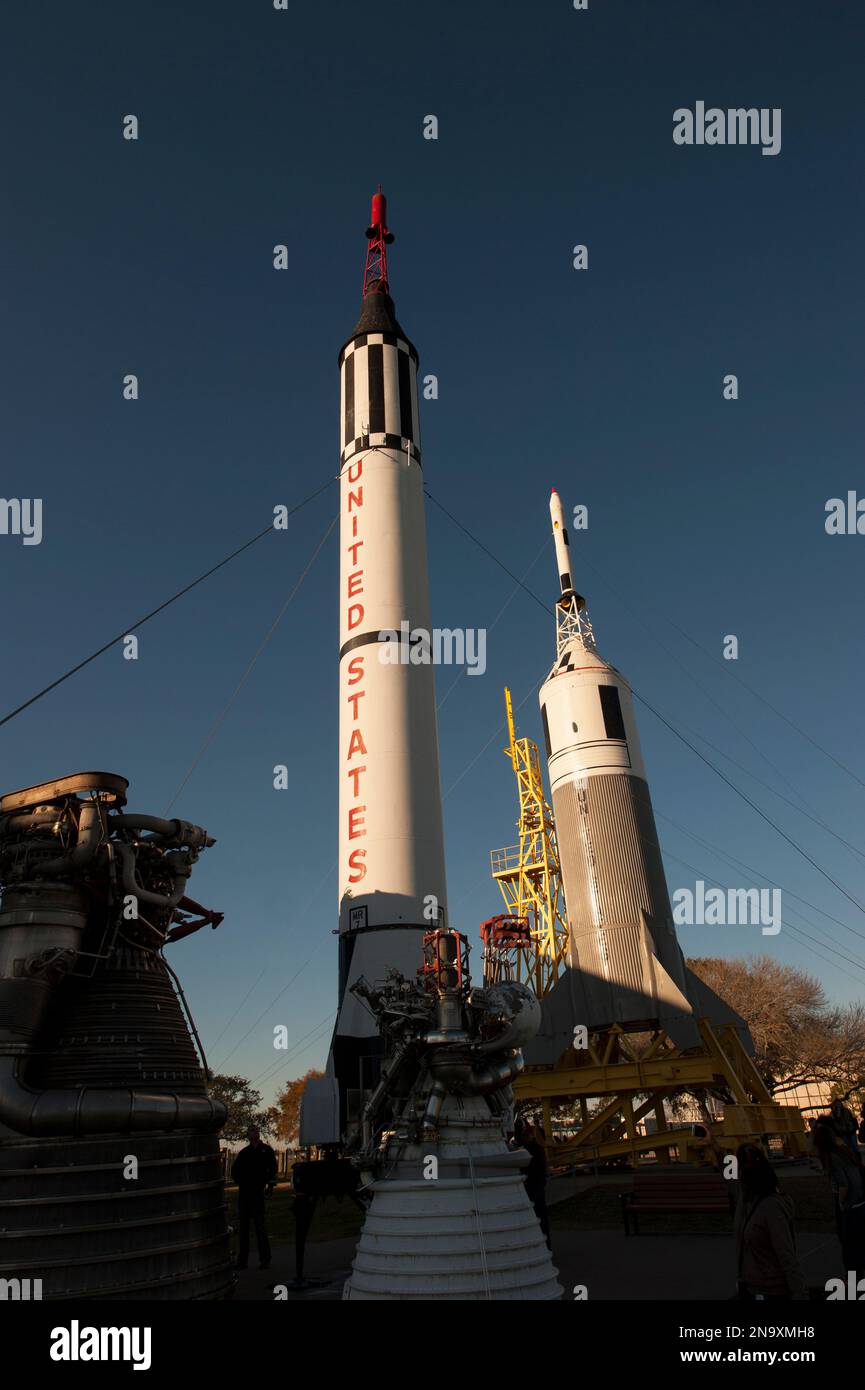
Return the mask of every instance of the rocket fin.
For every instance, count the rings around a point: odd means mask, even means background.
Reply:
[[[340,1138],[339,1097],[337,1082],[329,1061],[328,1074],[318,1078],[312,1078],[307,1081],[301,1100],[299,1126],[299,1147],[339,1143]]]
[[[695,1015],[706,1018],[714,1025],[731,1025],[735,1028],[748,1055],[754,1057],[755,1047],[750,1030],[745,1020],[725,1001],[702,980],[686,966],[686,987]]]
[[[575,1025],[583,1025],[591,1032],[617,1024],[632,1030],[662,1026],[677,1046],[684,1049],[699,1045],[700,1039],[691,1003],[664,967],[655,952],[646,914],[641,914],[640,923],[605,925],[603,932],[604,948],[610,952],[611,969],[609,978],[587,968],[587,962],[580,962],[577,951],[572,949],[571,965],[542,1001],[542,1024],[536,1039],[524,1048],[525,1061],[529,1064],[554,1064],[572,1043]],[[632,988],[616,982],[622,975],[617,958],[628,957],[628,977],[635,981]]]

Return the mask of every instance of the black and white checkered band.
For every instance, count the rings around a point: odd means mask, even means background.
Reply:
[[[402,451],[408,454],[409,458],[421,465],[421,452],[417,445],[401,436],[383,433],[372,435],[363,435],[352,441],[350,445],[341,452],[340,459],[341,468],[356,455],[380,447]]]
[[[579,670],[586,670],[585,659],[569,645],[550,670],[546,679],[550,680],[556,676]]]
[[[344,357],[340,374],[340,447],[342,463],[363,449],[377,445],[406,451],[412,459],[419,461],[420,447],[418,388],[416,361],[406,341],[395,335],[382,332],[361,334],[353,340]]]
[[[358,347],[362,347],[372,343],[380,343],[395,346],[399,350],[408,354],[414,362],[416,369],[419,364],[419,359],[417,351],[411,343],[395,334],[384,332],[378,333],[360,334],[355,338],[351,339],[340,351],[338,362],[340,368],[346,357],[351,355]]]

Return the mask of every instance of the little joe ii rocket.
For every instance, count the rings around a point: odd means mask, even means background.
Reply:
[[[340,386],[339,906],[339,1007],[328,1070],[334,1109],[339,1096],[339,1129],[344,1130],[361,1092],[375,1084],[381,1045],[374,1017],[349,988],[362,974],[369,981],[381,980],[389,966],[412,978],[420,964],[422,933],[445,923],[446,893],[434,678],[431,664],[389,660],[394,632],[430,630],[430,620],[417,376],[419,354],[397,320],[388,280],[387,249],[392,240],[384,194],[373,194],[360,319],[339,354]]]
[[[660,1025],[681,1048],[699,1044],[698,1017],[736,1026],[749,1050],[751,1040],[742,1019],[687,967],[676,935],[630,687],[624,676],[599,653],[585,601],[574,586],[569,539],[561,501],[554,489],[549,503],[559,582],[556,658],[539,694],[568,923],[567,968],[543,1002],[542,1033],[525,1049],[528,1062],[555,1062],[571,1039],[575,1023],[597,1031],[616,1025],[651,1028]]]

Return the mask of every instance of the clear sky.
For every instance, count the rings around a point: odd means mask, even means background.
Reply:
[[[803,804],[861,851],[864,802],[862,582],[865,536],[827,536],[825,501],[865,487],[862,459],[862,5],[791,0],[610,0],[479,3],[272,5],[272,0],[155,0],[145,5],[46,3],[7,10],[2,33],[2,495],[43,499],[43,543],[0,535],[4,713],[266,525],[276,504],[298,502],[338,469],[338,350],[357,318],[370,192],[382,181],[395,234],[390,276],[399,316],[440,390],[421,415],[427,487],[546,601],[556,595],[547,506],[550,487],[589,509],[589,529],[573,537],[575,567],[604,654],[835,879],[864,903],[863,859],[795,808]],[[172,949],[212,1065],[253,1078],[265,1093],[324,1059],[336,995],[337,543],[334,532],[173,809],[218,837],[189,884],[194,897],[225,912],[225,923]],[[336,488],[143,629],[137,662],[114,650],[0,730],[3,790],[86,768],[129,776],[135,810],[163,813],[337,510]],[[503,684],[512,685],[521,733],[541,739],[535,688],[554,658],[553,622],[434,506],[427,509],[434,624],[489,629],[486,675],[437,672],[451,923],[477,940],[477,923],[501,908],[488,851],[514,841],[515,790],[503,747]],[[783,885],[786,927],[772,939],[752,927],[682,928],[687,955],[768,951],[819,974],[833,1000],[855,999],[865,990],[865,916],[640,704],[638,716],[671,890],[712,876],[731,886]],[[716,106],[782,108],[782,151],[673,144],[674,109]],[[747,691],[744,680],[856,775],[851,777]],[[295,1050],[273,1052],[274,1025],[287,1024]],[[724,635],[739,636],[738,662],[720,661]],[[122,400],[125,374],[139,375],[140,400]],[[290,270],[272,269],[275,244],[289,245]],[[276,763],[289,765],[289,791],[272,789]],[[739,400],[721,398],[726,373],[738,375]],[[588,245],[589,270],[573,270],[575,244]],[[138,141],[121,138],[127,114],[139,117]],[[438,116],[439,139],[422,138],[426,115]]]

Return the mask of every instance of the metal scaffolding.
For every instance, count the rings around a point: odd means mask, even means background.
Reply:
[[[516,779],[519,804],[518,844],[491,851],[491,872],[502,893],[509,917],[525,924],[520,945],[502,933],[502,924],[507,924],[507,917],[489,919],[485,936],[484,966],[487,979],[512,977],[527,983],[540,998],[547,993],[558,977],[567,949],[568,932],[553,813],[545,797],[538,746],[528,738],[517,739],[510,690],[504,689],[509,741],[504,753],[510,760]]]

